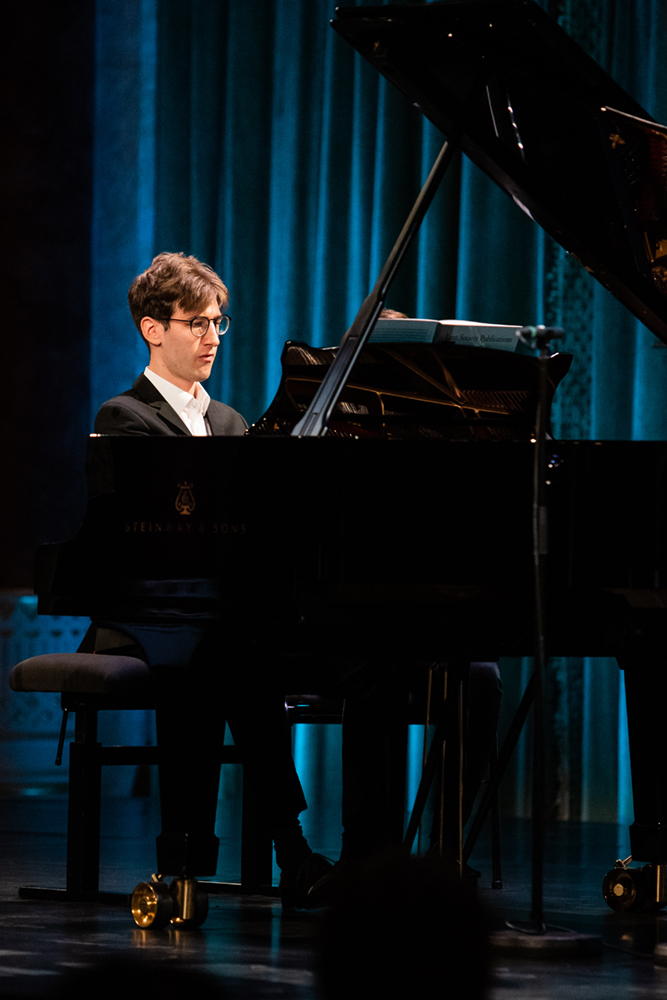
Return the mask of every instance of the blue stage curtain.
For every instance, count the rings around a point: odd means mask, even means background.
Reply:
[[[303,339],[317,345],[337,344],[367,294],[443,141],[443,136],[330,29],[331,0],[142,0],[98,0],[93,252],[93,326],[91,336],[91,416],[104,399],[128,386],[144,365],[146,355],[124,304],[129,280],[162,249],[194,253],[217,269],[230,288],[233,322],[207,389],[256,420],[276,393],[280,355],[285,339]],[[386,303],[415,316],[562,325],[567,333],[562,348],[575,354],[572,371],[560,389],[554,406],[554,433],[567,438],[664,439],[667,435],[667,349],[467,160],[456,159],[450,170]],[[607,818],[624,813],[627,789],[624,745],[595,727],[594,684],[603,683],[613,716],[619,704],[618,670],[613,662],[580,660],[554,668],[555,739],[562,782],[559,815]],[[542,6],[658,120],[667,121],[667,76],[661,71],[667,45],[667,7],[662,0],[543,0]],[[525,808],[521,756],[515,768],[514,811]],[[592,740],[595,746],[583,765],[574,766]]]
[[[329,28],[332,6],[324,0],[226,0],[115,2],[100,0],[98,10],[93,301],[97,317],[92,334],[92,410],[143,367],[145,353],[126,312],[125,293],[132,276],[163,248],[194,253],[217,268],[230,288],[233,323],[208,389],[256,420],[276,392],[282,344],[291,337],[317,344],[337,344],[369,290],[443,141],[442,135]],[[511,200],[464,158],[453,165],[390,295],[389,305],[413,315],[507,322],[563,324],[567,333],[562,349],[575,353],[573,371],[561,388],[554,407],[555,433],[564,437],[663,438],[667,432],[667,417],[662,403],[667,376],[667,355],[653,336],[523,214]],[[543,5],[657,120],[667,120],[667,85],[660,68],[667,9],[655,0],[563,0]]]

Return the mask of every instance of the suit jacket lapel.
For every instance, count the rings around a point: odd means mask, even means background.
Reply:
[[[225,428],[223,423],[219,423],[215,406],[209,405],[206,415],[210,428],[212,436],[225,435]]]
[[[132,386],[133,390],[137,398],[153,408],[161,419],[171,427],[174,433],[183,435],[192,436],[190,431],[172,408],[151,382],[142,373]]]

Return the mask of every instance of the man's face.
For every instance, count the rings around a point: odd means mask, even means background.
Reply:
[[[177,304],[174,308],[170,322],[166,330],[160,324],[157,328],[158,333],[151,345],[151,357],[150,368],[185,391],[192,391],[194,383],[203,381],[209,378],[220,340],[214,326],[211,322],[206,335],[197,338],[192,332],[187,322],[174,322],[173,319],[190,320],[196,316],[202,316],[214,320],[220,317],[222,311],[214,298],[205,308],[200,308],[195,311],[185,311]]]

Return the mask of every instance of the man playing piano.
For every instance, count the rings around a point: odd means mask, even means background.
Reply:
[[[160,754],[160,788],[162,831],[157,840],[157,867],[160,874],[193,877],[215,873],[219,848],[214,829],[220,769],[219,758],[226,719],[262,799],[280,867],[283,907],[308,908],[324,904],[320,884],[326,885],[331,866],[322,856],[312,852],[303,836],[297,815],[307,807],[291,756],[282,697],[275,691],[264,691],[234,662],[221,662],[215,622],[206,626],[186,620],[182,625],[151,627],[127,623],[105,623],[97,631],[96,650],[143,654],[154,672],[156,692],[156,721]],[[132,317],[151,354],[148,366],[129,390],[105,403],[96,416],[95,433],[106,435],[243,435],[248,427],[243,417],[231,407],[210,398],[201,383],[210,376],[221,337],[229,327],[227,288],[215,272],[196,258],[179,253],[161,253],[132,284],[128,297]]]

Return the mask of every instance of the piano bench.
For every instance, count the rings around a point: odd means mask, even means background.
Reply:
[[[153,693],[151,673],[146,663],[134,657],[91,653],[52,653],[32,657],[21,662],[12,669],[9,679],[10,686],[14,691],[56,692],[66,695],[96,696],[104,701],[104,706],[117,699],[121,708],[153,708]]]
[[[32,657],[16,665],[9,675],[9,686],[16,692],[60,692],[63,714],[56,763],[61,763],[67,720],[70,711],[75,713],[75,740],[70,744],[68,798],[66,888],[61,890],[21,887],[18,894],[24,898],[62,898],[70,900],[100,900],[126,903],[129,897],[125,894],[99,892],[100,813],[101,801],[101,769],[103,765],[158,764],[157,746],[102,746],[97,739],[97,715],[100,710],[134,710],[155,708],[151,670],[143,660],[126,656],[90,653],[55,653]],[[252,792],[247,796],[244,779],[244,822],[241,885],[265,881],[267,868],[270,884],[271,844],[264,834],[250,828],[246,830],[246,814],[251,816]],[[240,754],[236,746],[224,746],[221,763],[241,763]]]

